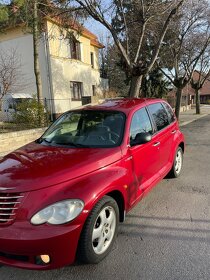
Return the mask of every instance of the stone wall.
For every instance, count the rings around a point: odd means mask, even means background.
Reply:
[[[37,128],[39,129],[34,129],[19,131],[15,132],[3,133],[0,134],[0,157],[5,155],[14,150],[17,149],[22,146],[35,140],[41,136],[46,129],[47,128]]]

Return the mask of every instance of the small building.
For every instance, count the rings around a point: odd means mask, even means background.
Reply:
[[[26,93],[9,93],[5,95],[4,95],[2,99],[1,98],[0,115],[0,121],[7,122],[9,122],[13,120],[14,113],[18,112],[17,111],[17,105],[26,100],[32,99],[34,97],[30,94]]]
[[[39,60],[42,85],[42,98],[47,106],[52,115],[58,115],[68,110],[82,105],[82,96],[94,96],[103,92],[103,90],[99,67],[99,50],[104,47],[98,40],[96,35],[85,28],[77,24],[69,24],[69,29],[63,28],[57,19],[45,18],[45,32],[42,33],[39,46]],[[23,74],[27,81],[27,88],[23,90],[27,94],[36,95],[36,85],[34,72],[33,53],[33,35],[23,29],[24,26],[16,26],[18,27],[8,29],[5,33],[0,33],[0,49],[8,51],[15,48],[21,60]]]
[[[182,106],[186,106],[195,104],[195,92],[190,83],[188,83],[184,88],[182,92],[182,96],[181,103]],[[210,104],[210,78],[207,78],[203,86],[200,90],[200,103],[203,104]],[[169,93],[168,95],[169,103],[171,99],[171,101],[173,108],[175,105],[175,100],[176,92],[176,88],[173,88]],[[194,81],[198,81],[200,74],[200,72],[196,70],[195,70],[193,74],[193,77]]]
[[[203,86],[200,90],[200,102],[201,104],[205,104],[210,102],[210,78],[207,78],[203,85]],[[188,86],[184,88],[183,92],[187,94],[188,94],[189,98],[191,104],[195,104],[195,92],[191,85],[188,85]],[[194,81],[198,81],[200,76],[201,75],[199,71],[195,70],[193,74],[193,77]]]

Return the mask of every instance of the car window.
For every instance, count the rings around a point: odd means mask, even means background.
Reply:
[[[163,103],[164,106],[168,114],[169,119],[169,123],[171,123],[175,121],[175,116],[173,111],[170,106],[166,103]]]
[[[74,147],[99,147],[97,148],[115,147],[120,145],[122,141],[124,133],[125,116],[124,113],[116,111],[85,110],[68,112],[61,116],[44,134],[37,142],[45,144],[44,145]]]
[[[130,131],[130,141],[134,140],[137,134],[140,133],[144,132],[148,132],[152,134],[153,132],[153,130],[151,122],[147,112],[145,108],[143,108],[134,113],[131,124]]]
[[[169,121],[167,113],[165,109],[161,103],[155,103],[148,106],[149,110],[152,115],[156,125],[158,131],[162,130],[164,128],[168,125],[169,125]]]

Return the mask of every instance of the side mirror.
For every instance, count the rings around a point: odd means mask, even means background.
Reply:
[[[144,133],[138,133],[135,138],[136,139],[132,140],[130,144],[132,145],[130,146],[134,146],[144,144],[150,142],[152,139],[152,135],[150,133],[146,132]]]

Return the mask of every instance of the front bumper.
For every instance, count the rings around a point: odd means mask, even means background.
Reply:
[[[72,264],[75,260],[78,241],[82,229],[82,225],[69,225],[69,224],[57,226],[48,225],[34,226],[26,222],[17,222],[7,227],[0,227],[0,263],[3,264],[21,268],[43,270],[58,268],[67,265]],[[51,260],[49,264],[37,264],[36,260],[39,255],[49,255]]]

